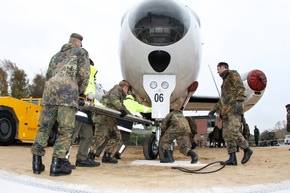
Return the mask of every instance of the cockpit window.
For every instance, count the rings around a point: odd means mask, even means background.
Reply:
[[[164,3],[164,1],[156,0],[148,4],[141,4],[130,16],[129,25],[132,32],[139,40],[147,44],[155,46],[166,46],[175,43],[181,39],[185,35],[188,30],[189,26],[189,15],[185,8],[177,4],[172,1],[167,1],[171,3]]]
[[[184,33],[184,25],[177,20],[173,18],[161,15],[156,15],[148,13],[148,16],[143,18],[135,25],[134,32],[133,32],[138,39],[145,43],[156,46],[164,46],[172,44],[178,41],[183,37]]]

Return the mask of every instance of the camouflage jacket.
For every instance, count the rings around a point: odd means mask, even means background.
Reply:
[[[120,85],[116,85],[104,95],[101,102],[103,105],[107,107],[118,111],[123,110],[125,110],[129,112],[126,108],[123,103],[124,98],[125,100],[126,94]]]
[[[164,133],[165,131],[168,133],[191,133],[190,127],[188,122],[180,110],[174,110],[168,114],[164,119],[162,122],[161,127],[162,132]]]
[[[88,84],[90,73],[90,67],[88,55],[87,51],[70,43],[66,43],[68,44],[63,45],[60,51],[53,56],[50,61],[46,76],[46,81],[43,94],[42,101],[42,105],[61,105],[65,106],[78,107],[78,100],[79,94],[84,92]]]
[[[228,72],[226,72],[222,78],[223,78],[223,82],[221,86],[221,96],[217,104],[215,105],[214,110],[219,113],[222,117],[226,117],[227,115],[242,114],[243,114],[244,109],[242,109],[242,112],[236,112],[235,110],[235,106],[237,101],[242,101],[242,103],[245,99],[245,88],[242,81],[240,76],[237,71],[233,70],[228,70]]]

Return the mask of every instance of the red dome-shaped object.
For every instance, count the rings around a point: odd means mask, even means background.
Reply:
[[[267,82],[267,78],[265,74],[260,70],[254,70],[250,71],[247,77],[247,81],[250,88],[255,91],[262,91],[266,88]]]

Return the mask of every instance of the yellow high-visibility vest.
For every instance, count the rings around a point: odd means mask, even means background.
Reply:
[[[141,104],[134,100],[134,97],[131,95],[127,95],[123,102],[123,103],[127,109],[128,110],[134,115],[138,112],[141,113],[148,113],[152,112],[152,108]]]
[[[95,83],[94,82],[96,73],[98,72],[97,68],[91,65],[90,68],[90,73],[91,71],[90,75],[89,82],[84,94],[86,95],[88,99],[93,99],[95,95],[96,89]]]

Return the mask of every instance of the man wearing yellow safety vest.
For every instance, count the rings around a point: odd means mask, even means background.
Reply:
[[[79,138],[79,142],[78,151],[76,157],[76,166],[79,167],[95,167],[100,165],[100,163],[93,160],[87,158],[88,151],[90,147],[92,141],[93,133],[93,124],[90,111],[83,110],[79,110],[76,114],[76,121],[75,128],[72,140],[73,143],[78,136]],[[96,87],[95,85],[96,75],[98,71],[96,67],[94,67],[94,63],[90,58],[90,64],[91,64],[90,68],[91,72],[89,82],[84,94],[80,95],[80,101],[82,98],[82,104],[83,106],[85,102],[95,103],[94,104],[98,102],[95,98],[94,100]]]
[[[132,95],[127,95],[125,99],[124,98],[123,103],[127,109],[128,110],[134,115],[135,115],[138,113],[150,113],[152,112],[152,108],[150,107],[148,107],[137,102]],[[123,142],[119,143],[119,147],[116,152],[115,152],[113,157],[117,159],[120,159],[121,154],[123,153],[126,147],[127,146],[123,143],[124,142],[126,141],[126,134],[128,137],[129,139],[130,135],[128,136],[128,132],[125,132],[129,130],[129,132],[131,132],[133,124],[133,122],[126,121],[122,120],[117,120],[118,122],[118,126],[125,129],[126,131],[123,131],[121,128],[121,134],[123,135]]]

